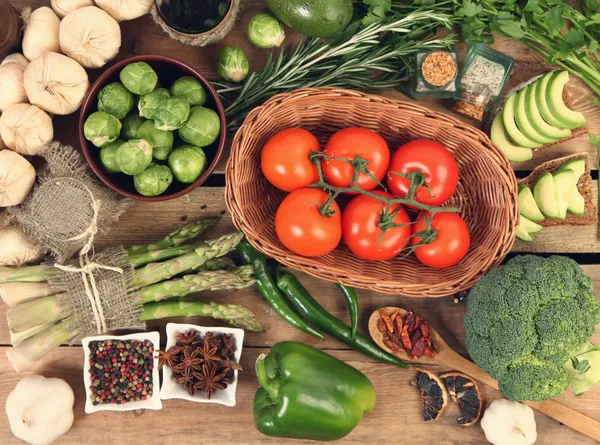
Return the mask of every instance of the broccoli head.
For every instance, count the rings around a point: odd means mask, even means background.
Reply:
[[[509,399],[519,401],[526,400],[539,401],[558,396],[568,388],[570,380],[563,366],[593,334],[595,325],[600,322],[600,305],[594,293],[591,280],[576,262],[567,257],[555,256],[544,258],[532,255],[515,257],[505,265],[495,268],[482,278],[470,292],[464,321],[466,332],[466,345],[471,358],[485,371],[499,382],[500,389]]]

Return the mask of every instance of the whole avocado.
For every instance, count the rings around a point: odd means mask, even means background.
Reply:
[[[348,26],[353,15],[353,5],[352,0],[265,0],[265,3],[277,18],[296,31],[304,35],[311,37],[326,37],[337,33],[344,30]]]

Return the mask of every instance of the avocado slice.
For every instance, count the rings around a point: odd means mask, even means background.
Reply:
[[[559,218],[560,214],[557,197],[555,191],[554,176],[548,172],[542,175],[535,184],[533,190],[534,199],[538,207],[544,215],[553,218]]]
[[[528,234],[534,234],[540,232],[543,228],[542,226],[528,219],[522,215],[520,215],[520,222],[519,226],[521,226],[525,229]]]
[[[558,205],[559,214],[558,218],[564,220],[566,217],[569,205],[566,196],[573,188],[575,183],[574,179],[575,175],[571,170],[566,170],[561,172],[557,172],[553,175],[554,179],[555,194]]]
[[[536,203],[533,195],[530,188],[527,186],[521,186],[518,196],[519,207],[521,216],[524,217],[533,222],[540,222],[545,219],[542,213]]]
[[[515,105],[515,119],[518,127],[523,134],[524,135],[531,140],[543,144],[555,143],[557,139],[538,132],[533,126],[528,116],[526,102],[526,97],[529,87],[524,88],[518,92]]]
[[[564,128],[564,124],[554,116],[550,109],[546,99],[547,95],[548,87],[550,81],[554,75],[554,72],[549,72],[536,82],[537,83],[536,90],[536,103],[543,119],[549,124],[555,127],[560,128]]]
[[[557,140],[568,138],[572,133],[570,129],[556,127],[547,123],[541,116],[536,100],[537,95],[537,91],[539,87],[539,80],[528,86],[525,99],[527,116],[529,121],[533,127],[538,133],[546,135]]]
[[[517,146],[510,141],[503,125],[501,113],[498,113],[494,119],[491,127],[490,136],[492,141],[506,156],[510,161],[521,162],[532,159],[533,153],[531,149]]]
[[[516,145],[527,148],[540,148],[543,144],[532,140],[527,137],[520,131],[515,122],[515,112],[516,94],[512,94],[507,100],[502,111],[502,119],[504,127],[510,138],[514,143]]]
[[[572,171],[574,175],[574,181],[573,188],[564,195],[568,205],[568,211],[576,215],[583,215],[585,212],[585,199],[580,193],[577,187],[578,181],[585,172],[586,167],[586,163],[585,159],[580,158],[578,159],[574,159],[561,165],[557,172],[568,171]]]
[[[562,122],[564,127],[571,129],[581,127],[586,125],[586,121],[583,114],[572,110],[566,106],[563,100],[563,91],[565,86],[569,79],[569,73],[566,71],[562,71],[551,77],[546,93],[547,102],[551,113],[561,122]]]
[[[516,237],[521,240],[529,242],[532,241],[532,237],[530,235],[522,225],[518,225],[516,231]]]
[[[573,172],[575,176],[575,182],[577,183],[581,177],[585,173],[586,167],[586,160],[583,158],[577,158],[566,162],[559,167],[557,171],[558,172],[569,170]]]

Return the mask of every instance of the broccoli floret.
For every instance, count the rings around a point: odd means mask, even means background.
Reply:
[[[502,392],[512,400],[539,400],[560,395],[568,386],[569,379],[562,366],[593,333],[595,324],[600,322],[600,304],[596,298],[591,280],[576,262],[567,257],[555,256],[544,258],[531,255],[525,255],[509,260],[506,265],[495,268],[480,280],[469,295],[465,320],[467,350],[474,361],[489,374],[500,382]]]

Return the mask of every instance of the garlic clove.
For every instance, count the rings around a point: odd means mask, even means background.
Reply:
[[[22,17],[24,24],[24,32],[22,44],[23,52],[24,56],[30,61],[34,60],[46,52],[60,52],[59,37],[59,31],[60,19],[51,8],[43,6],[31,12],[31,8],[28,7],[23,10]]]
[[[35,105],[25,104],[13,104],[5,110],[0,118],[0,136],[7,147],[12,150],[25,155],[35,155],[39,153],[44,146],[51,141],[54,135],[52,121],[49,115]]]
[[[119,21],[131,20],[142,16],[149,13],[154,1],[155,0],[94,0],[97,5],[108,13],[115,19]]]
[[[2,150],[0,153],[0,207],[5,207],[17,205],[23,202],[29,193],[35,181],[36,175],[34,167],[23,157],[17,153],[7,150]]]

